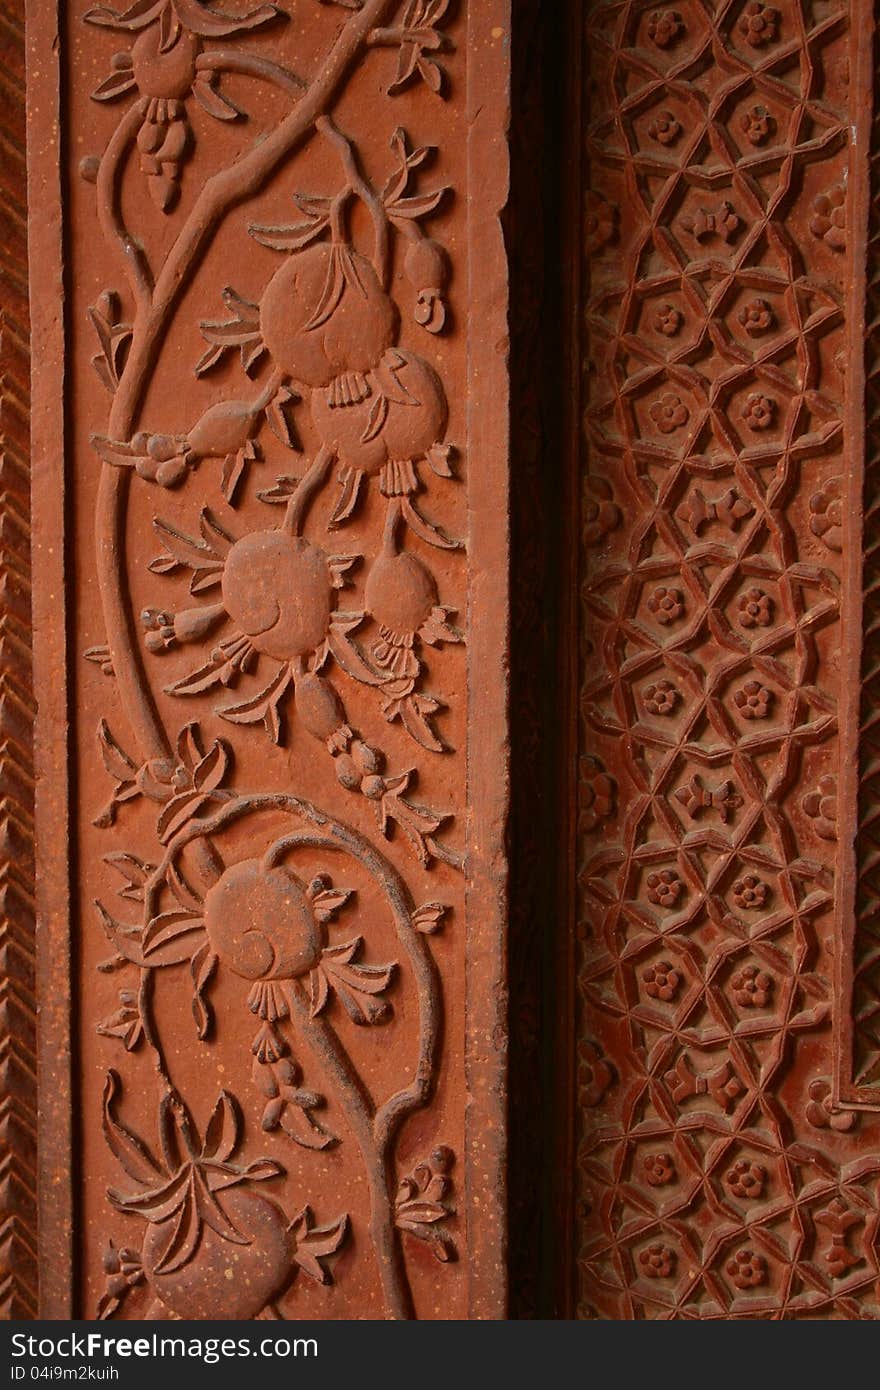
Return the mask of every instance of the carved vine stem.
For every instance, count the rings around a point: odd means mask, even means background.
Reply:
[[[407,955],[416,985],[419,1021],[418,1054],[412,1082],[377,1107],[340,1046],[333,1029],[321,1018],[312,1018],[306,994],[294,980],[288,997],[303,1037],[333,1084],[364,1161],[371,1201],[370,1229],[389,1317],[404,1320],[413,1317],[413,1306],[394,1216],[396,1181],[393,1159],[393,1143],[404,1118],[429,1101],[440,1044],[442,1006],[438,973],[425,939],[412,925],[413,904],[404,882],[384,857],[364,838],[297,797],[282,793],[265,793],[227,800],[213,816],[196,821],[178,834],[151,877],[146,899],[148,915],[152,910],[155,897],[176,857],[195,840],[204,843],[244,816],[258,811],[280,811],[298,816],[319,830],[293,833],[276,840],[264,858],[270,868],[295,849],[314,848],[345,853],[363,865],[379,885],[390,905],[397,935]],[[142,991],[142,1000],[149,1014],[142,1019],[148,1040],[155,1038],[149,1015],[150,997]],[[167,1087],[173,1090],[154,1039],[160,1070]]]
[[[147,299],[139,258],[132,259],[132,243],[116,211],[116,183],[126,153],[135,137],[134,108],[125,115],[103,158],[99,179],[99,203],[106,203],[101,229],[120,250],[137,308],[128,358],[115,396],[108,427],[111,438],[130,439],[175,306],[192,269],[228,210],[255,194],[279,164],[309,134],[332,101],[360,53],[369,47],[369,33],[386,19],[397,0],[368,0],[344,27],[329,54],[321,76],[310,85],[289,115],[244,157],[207,180],[177,238]],[[134,631],[123,564],[125,519],[130,483],[129,471],[103,464],[96,509],[97,571],[109,647],[123,707],[144,757],[166,765],[171,755],[169,740],[149,692]]]

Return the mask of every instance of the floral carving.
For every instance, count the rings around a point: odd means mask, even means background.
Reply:
[[[747,681],[743,687],[734,693],[734,704],[743,718],[750,720],[759,720],[767,717],[774,699],[774,694],[772,690],[763,686],[757,681]]]
[[[694,214],[687,214],[682,219],[682,226],[699,242],[716,237],[727,244],[732,240],[740,228],[741,220],[731,203],[727,200],[722,200],[715,211],[700,207]]]
[[[761,47],[777,38],[780,19],[779,11],[756,0],[749,0],[740,19],[739,28],[748,43],[754,47]]]
[[[614,500],[612,489],[606,479],[595,476],[585,478],[583,513],[583,537],[587,545],[597,545],[620,524],[621,512]]]
[[[844,1133],[852,1130],[858,1120],[855,1112],[837,1109],[834,1104],[831,1083],[825,1078],[818,1078],[809,1085],[809,1100],[805,1112],[807,1121],[816,1129],[829,1128],[836,1132]]]
[[[762,1165],[745,1159],[738,1159],[725,1174],[725,1184],[732,1195],[743,1200],[756,1200],[762,1196],[765,1188],[767,1177],[766,1171]]]
[[[585,244],[588,250],[594,254],[600,251],[614,239],[617,232],[618,208],[598,192],[591,191],[586,194],[584,220],[583,225]]]
[[[816,834],[826,840],[835,840],[837,836],[837,782],[834,774],[824,774],[820,779],[817,787],[806,794],[802,801],[802,808],[813,824]]]
[[[653,1187],[659,1187],[667,1185],[675,1181],[677,1176],[674,1160],[670,1154],[663,1152],[650,1153],[645,1156],[643,1168],[646,1182]]]
[[[614,813],[615,807],[616,784],[614,779],[607,774],[602,763],[598,759],[586,754],[580,761],[580,780],[581,808],[579,822],[582,830],[587,831],[595,830],[599,824]]]
[[[769,899],[770,893],[768,885],[755,874],[747,874],[733,883],[733,895],[735,904],[743,910],[758,910],[764,907]]]
[[[676,873],[670,869],[663,869],[649,874],[647,878],[647,893],[649,900],[656,905],[666,908],[674,908],[685,891],[684,884]]]
[[[832,249],[839,252],[846,249],[846,193],[844,187],[838,183],[827,193],[818,194],[813,203],[813,216],[810,222],[810,229],[814,235],[822,240]]]
[[[648,25],[648,36],[658,48],[663,49],[672,45],[685,33],[685,27],[681,16],[677,11],[671,10],[655,11],[650,17]]]
[[[599,1104],[615,1080],[614,1069],[605,1057],[598,1044],[590,1040],[584,1040],[579,1046],[579,1061],[578,1080],[581,1103],[589,1107],[595,1107]]]
[[[776,126],[775,120],[766,107],[760,104],[756,104],[748,111],[743,113],[741,119],[741,127],[750,143],[756,146],[762,145],[775,132]]]
[[[677,335],[684,321],[684,317],[681,311],[671,304],[665,303],[659,306],[653,318],[653,325],[656,331],[667,337],[672,337]]]
[[[759,297],[751,300],[743,306],[738,315],[740,324],[746,329],[750,336],[757,337],[762,335],[773,327],[775,323],[775,318],[772,308],[765,299]]]
[[[768,1274],[767,1264],[765,1258],[747,1247],[737,1251],[726,1267],[728,1273],[737,1289],[744,1290],[761,1286],[767,1282]]]
[[[662,433],[669,434],[686,424],[689,417],[689,410],[678,395],[672,392],[666,392],[659,400],[652,402],[649,411],[650,417]]]
[[[742,1008],[764,1008],[770,1003],[774,987],[773,977],[753,964],[746,964],[734,975],[731,982],[735,1000]]]
[[[839,475],[826,480],[821,489],[810,497],[809,505],[811,514],[810,529],[814,535],[821,539],[827,548],[839,554],[843,548],[843,509],[842,480]]]
[[[656,964],[646,967],[641,974],[646,993],[650,998],[666,1002],[674,1000],[680,989],[684,979],[682,972],[674,967],[669,961],[663,960]]]
[[[667,146],[674,144],[682,132],[681,124],[671,111],[665,110],[660,110],[647,127],[650,137],[662,145]]]
[[[645,706],[650,713],[660,716],[667,716],[673,713],[681,698],[680,693],[673,683],[665,679],[661,679],[645,688],[644,695]]]
[[[675,1271],[677,1260],[676,1252],[662,1243],[655,1243],[639,1252],[638,1260],[642,1275],[652,1279],[665,1279],[671,1277]]]
[[[775,400],[759,392],[750,392],[747,397],[741,412],[742,418],[751,431],[764,431],[773,425],[777,408]]]
[[[660,624],[666,626],[677,621],[684,615],[685,609],[684,595],[681,590],[664,586],[658,586],[651,594],[648,600],[648,608]]]
[[[770,596],[763,590],[757,587],[752,587],[740,596],[737,607],[737,615],[740,626],[748,629],[770,626],[773,620],[773,602]]]

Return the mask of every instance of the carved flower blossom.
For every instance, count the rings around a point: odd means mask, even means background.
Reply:
[[[821,838],[828,840],[837,840],[837,785],[835,775],[825,774],[820,779],[817,788],[809,792],[802,800],[802,807],[807,816],[814,822],[814,829]]]
[[[741,716],[749,720],[762,719],[766,717],[774,698],[774,691],[762,686],[758,681],[753,680],[748,682],[734,694],[734,702]]]
[[[763,1285],[767,1282],[767,1267],[766,1260],[761,1255],[747,1248],[738,1251],[726,1266],[727,1272],[736,1287],[743,1290]]]
[[[673,1158],[669,1153],[648,1153],[644,1159],[644,1169],[645,1179],[651,1187],[665,1186],[676,1179],[676,1170]]]
[[[682,219],[682,224],[686,230],[690,232],[697,241],[716,236],[725,242],[729,242],[740,227],[740,219],[729,200],[722,200],[719,204],[716,213],[701,207],[693,214],[687,214]]]
[[[665,146],[673,144],[678,138],[682,131],[681,124],[671,111],[662,110],[653,118],[648,127],[648,133],[652,139]]]
[[[745,1008],[762,1008],[767,1006],[771,999],[774,986],[773,977],[753,964],[747,964],[733,977],[731,982],[737,1004]]]
[[[672,713],[681,697],[679,691],[673,683],[666,679],[662,679],[647,687],[644,692],[644,703],[649,712],[659,716],[666,716]]]
[[[754,431],[762,431],[770,427],[773,423],[776,411],[776,402],[771,398],[759,392],[752,392],[747,397],[741,413],[743,419],[749,428]]]
[[[653,326],[655,330],[667,337],[675,336],[679,331],[683,322],[683,314],[678,308],[668,303],[664,303],[658,307],[653,319]]]
[[[656,11],[651,15],[648,26],[648,36],[661,50],[673,44],[684,32],[684,25],[680,14],[673,10]]]
[[[775,130],[775,120],[764,105],[757,104],[741,115],[741,126],[749,142],[756,146],[763,144]]]
[[[604,1056],[597,1043],[588,1040],[580,1043],[579,1050],[580,1062],[578,1076],[581,1103],[590,1108],[598,1106],[615,1079],[614,1069]]]
[[[96,101],[111,101],[136,89],[145,105],[138,141],[141,171],[145,174],[151,195],[161,211],[169,211],[178,197],[181,166],[192,138],[184,101],[191,93],[207,113],[219,121],[232,121],[242,114],[237,106],[217,89],[218,74],[226,65],[224,52],[202,53],[204,40],[239,36],[277,19],[281,13],[274,3],[261,4],[238,16],[199,0],[137,0],[122,12],[101,4],[84,14],[86,23],[135,36],[130,51],[115,54],[110,75],[102,81],[92,95]],[[298,80],[286,74],[292,85]]]
[[[772,309],[768,302],[761,298],[755,298],[742,307],[738,316],[740,323],[752,337],[760,336],[772,327],[774,322],[774,317]]]
[[[669,434],[686,424],[689,417],[689,412],[687,407],[675,392],[666,392],[657,400],[651,403],[649,410],[650,417],[663,434]]]
[[[649,597],[647,606],[650,612],[654,614],[658,622],[664,626],[676,621],[681,618],[685,610],[684,596],[681,590],[664,586],[658,586]]]
[[[810,528],[814,535],[821,539],[828,549],[840,553],[843,547],[843,514],[842,477],[836,476],[826,480],[820,490],[811,496],[809,504],[811,515]]]
[[[738,27],[751,47],[761,47],[777,38],[780,15],[776,9],[765,5],[756,0],[752,0],[746,5]]]
[[[742,1199],[756,1199],[762,1195],[766,1179],[766,1170],[759,1164],[743,1159],[739,1159],[734,1163],[725,1176],[725,1183],[732,1195]]]
[[[817,1078],[810,1084],[809,1091],[810,1098],[805,1111],[807,1121],[816,1129],[830,1128],[836,1132],[849,1132],[854,1126],[857,1119],[857,1112],[836,1110],[833,1105],[832,1087],[830,1081],[824,1078]]]
[[[583,535],[585,544],[591,546],[600,543],[606,535],[618,527],[621,519],[620,509],[614,501],[612,488],[606,479],[590,475],[585,480],[583,510]]]
[[[820,193],[815,199],[813,205],[814,215],[810,223],[810,229],[815,236],[823,240],[835,251],[843,251],[846,246],[846,193],[842,185],[837,184],[827,193]]]
[[[646,967],[642,973],[642,979],[645,986],[645,993],[651,998],[657,999],[663,1002],[669,1002],[673,1000],[681,987],[684,977],[669,961],[664,960]]]
[[[584,245],[588,253],[595,254],[610,242],[616,235],[618,216],[618,209],[597,191],[589,191],[586,196],[584,216]]]
[[[579,826],[582,831],[587,832],[596,829],[601,822],[614,813],[616,784],[613,778],[608,775],[599,759],[586,754],[580,761],[579,800]]]
[[[747,874],[733,883],[733,895],[735,903],[743,910],[756,910],[762,908],[766,903],[769,893],[769,886],[754,874]]]
[[[753,587],[740,596],[738,604],[738,619],[741,626],[748,629],[756,627],[766,627],[770,625],[773,619],[773,602],[769,595],[760,588]]]
[[[668,908],[674,907],[684,891],[684,885],[678,875],[672,869],[664,869],[650,873],[647,878],[647,893],[649,900],[656,905]]]
[[[676,1254],[671,1248],[660,1243],[655,1243],[639,1252],[638,1260],[642,1272],[646,1277],[656,1279],[669,1277],[673,1274],[676,1263]]]

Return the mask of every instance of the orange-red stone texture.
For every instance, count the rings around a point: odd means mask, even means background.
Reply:
[[[506,1310],[503,1254],[507,516],[506,270],[499,220],[506,199],[509,18],[506,0],[283,0],[278,6],[237,0],[137,0],[126,8],[71,0],[28,8],[36,618],[41,1040],[41,1315],[92,1317],[498,1318]]]
[[[588,1318],[878,1318],[879,1089],[874,727],[876,721],[875,268],[872,6],[810,0],[676,0],[675,6],[598,4],[585,8],[585,166],[580,737],[577,941],[572,962],[579,1016],[576,1065],[578,1314]]]

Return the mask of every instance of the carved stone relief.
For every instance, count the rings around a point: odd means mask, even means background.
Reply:
[[[504,1130],[497,1036],[467,1011],[502,969],[499,908],[485,894],[500,853],[504,795],[487,791],[491,751],[472,746],[481,703],[494,707],[499,749],[504,741],[502,638],[479,636],[504,605],[506,579],[470,516],[505,509],[504,274],[496,221],[506,188],[498,111],[505,87],[506,5],[472,7],[441,0],[301,0],[289,5],[140,0],[121,8],[75,1],[62,7],[67,274],[68,588],[74,777],[71,783],[74,1100],[83,1152],[71,1242],[87,1317],[496,1317],[503,1310],[496,1138]],[[472,82],[499,92],[490,122],[469,123]],[[481,297],[470,288],[475,255],[490,256],[482,323],[470,327]],[[475,1182],[489,1187],[484,1217],[467,1197]]]

